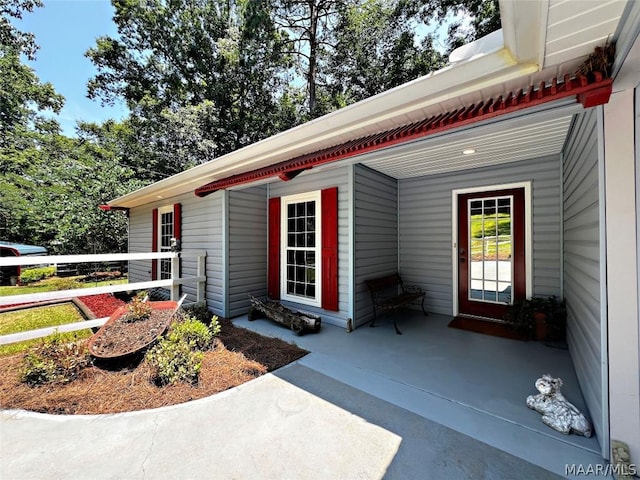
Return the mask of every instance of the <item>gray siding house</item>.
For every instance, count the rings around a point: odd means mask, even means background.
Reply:
[[[627,442],[633,458],[640,459],[639,236],[639,128],[640,1],[593,2],[587,10],[580,1],[500,2],[503,29],[452,53],[449,67],[249,146],[109,202],[110,207],[129,209],[131,253],[167,248],[167,238],[180,237],[183,249],[207,251],[207,307],[220,316],[231,317],[247,314],[250,295],[276,297],[289,306],[321,315],[324,323],[346,328],[370,322],[373,311],[364,281],[398,271],[406,282],[425,288],[427,310],[445,315],[500,318],[499,311],[519,297],[554,296],[567,300],[569,351],[605,458],[609,458],[610,439]],[[615,41],[616,54],[610,74],[575,74],[594,48]],[[131,280],[142,281],[162,274],[162,269],[139,261],[130,267]],[[513,227],[508,239],[499,226],[506,218]],[[184,262],[183,271],[195,270],[195,265]]]

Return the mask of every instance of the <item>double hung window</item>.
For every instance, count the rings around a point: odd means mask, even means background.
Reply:
[[[321,252],[321,210],[320,206],[321,198],[320,190],[304,194],[282,197],[281,210],[281,243],[282,247],[281,256],[281,290],[283,299],[316,306],[320,306],[321,298],[321,264],[320,260]]]

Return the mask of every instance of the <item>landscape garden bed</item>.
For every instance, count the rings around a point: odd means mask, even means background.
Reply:
[[[152,368],[142,355],[115,362],[95,362],[81,371],[76,379],[67,383],[49,384],[33,387],[19,380],[24,355],[0,357],[0,406],[4,409],[21,409],[50,414],[105,414],[141,410],[177,404],[209,396],[239,385],[295,361],[308,353],[295,345],[279,339],[265,337],[245,329],[235,327],[230,320],[219,319],[221,330],[212,348],[204,353],[198,382],[194,384],[181,382],[165,386],[157,386],[152,380]]]
[[[144,352],[154,341],[135,354],[132,349],[126,357],[108,360],[89,355],[88,343],[91,330],[59,335],[55,341],[50,338],[33,341],[28,351],[0,357],[0,409],[20,409],[53,414],[107,414],[168,406],[213,395],[275,370],[304,356],[307,352],[293,344],[277,339],[265,337],[245,329],[235,327],[231,321],[219,318],[212,341],[192,358],[198,358],[197,376],[189,381],[178,381],[164,384],[158,381],[158,367]],[[35,370],[37,379],[41,365],[34,357],[47,350],[64,359],[62,363],[75,367],[72,377],[41,383],[25,380],[25,366],[30,358],[31,374]],[[129,296],[106,294],[79,297],[73,301],[85,317],[101,318],[112,316],[119,309],[125,312],[125,300],[130,300]],[[150,333],[148,320],[129,322],[126,334],[121,339],[126,351],[143,336],[156,338],[165,330],[162,326]],[[205,307],[192,311],[191,320],[202,319],[202,328],[209,329],[212,315]],[[170,363],[174,360],[170,350],[164,361]],[[184,321],[185,311],[178,316]],[[159,322],[164,325],[166,316]],[[156,345],[165,341],[165,336]],[[173,311],[167,314],[170,319]]]

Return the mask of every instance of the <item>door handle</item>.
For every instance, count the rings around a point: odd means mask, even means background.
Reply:
[[[465,257],[460,256],[459,258],[460,263],[464,263],[466,261]],[[465,253],[465,249],[463,248],[462,248],[459,250],[459,254],[462,255],[466,254]]]
[[[459,259],[460,263],[463,263],[467,260],[463,257],[460,257]]]

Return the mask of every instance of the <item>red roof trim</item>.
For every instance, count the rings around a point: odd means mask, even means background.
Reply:
[[[98,208],[105,212],[107,211],[116,210],[123,211],[127,211],[130,209],[126,207],[121,207],[111,206],[107,204],[102,204],[104,205],[99,205]]]
[[[556,100],[572,96],[586,108],[607,103],[611,94],[613,79],[604,79],[598,71],[590,76],[579,75],[571,80],[566,74],[560,84],[555,77],[549,86],[542,82],[536,90],[532,84],[528,89],[495,98],[448,112],[442,113],[423,120],[388,131],[375,134],[294,158],[276,164],[211,182],[196,189],[195,195],[202,197],[221,189],[248,183],[262,179],[277,176],[284,180],[289,180],[306,169],[395,145],[492,118]]]

